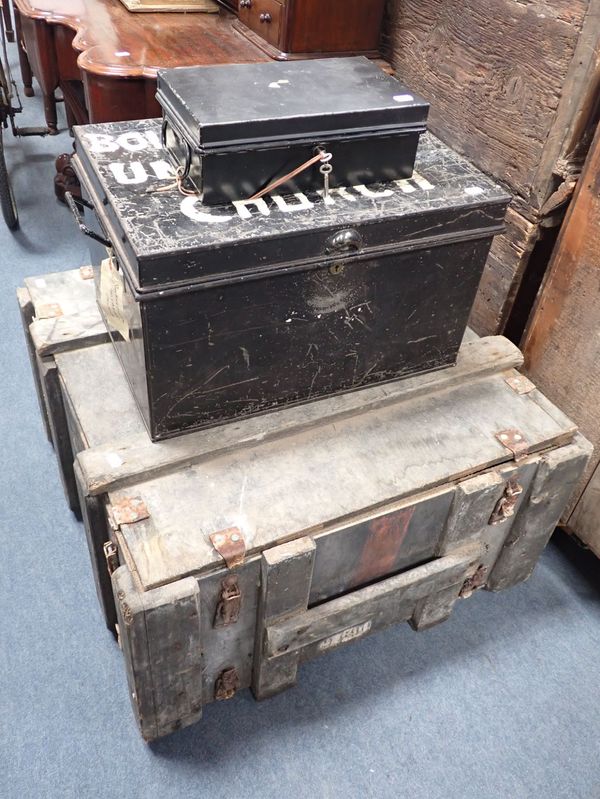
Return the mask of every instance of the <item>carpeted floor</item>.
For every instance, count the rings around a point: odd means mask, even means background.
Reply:
[[[301,668],[298,687],[260,705],[245,691],[230,702],[207,706],[203,722],[150,746],[140,740],[129,705],[120,652],[100,620],[82,528],[66,508],[53,454],[43,435],[14,295],[23,277],[86,264],[87,247],[66,209],[54,200],[52,181],[54,155],[71,148],[67,133],[58,137],[17,141],[7,136],[7,157],[20,210],[21,230],[13,236],[0,225],[0,364],[0,438],[3,456],[0,474],[0,799],[113,799],[204,797],[318,798],[406,797],[421,799],[600,799],[600,582],[597,562],[564,538],[550,544],[530,582],[497,596],[483,592],[460,604],[448,623],[416,635],[407,625],[370,637]],[[42,124],[40,96],[27,101],[22,124]]]

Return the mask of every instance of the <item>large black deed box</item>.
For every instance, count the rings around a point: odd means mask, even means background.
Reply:
[[[425,131],[429,104],[364,57],[206,67],[187,67],[159,71],[157,99],[163,108],[163,143],[172,160],[192,182],[207,205],[248,198],[318,155],[319,150],[331,154],[330,185],[367,184],[411,177],[420,133]],[[284,183],[286,190],[295,191],[324,188],[321,160]]]
[[[367,187],[361,184],[335,189],[327,199],[315,192],[267,196],[259,200],[210,208],[193,196],[182,197],[175,187],[156,193],[154,189],[170,185],[169,164],[161,157],[160,120],[146,120],[75,127],[76,154],[73,160],[85,196],[96,213],[86,211],[86,223],[102,241],[90,240],[99,304],[150,434],[155,439],[444,367],[454,364],[493,235],[501,230],[508,197],[502,189],[431,135],[422,136],[413,178]]]

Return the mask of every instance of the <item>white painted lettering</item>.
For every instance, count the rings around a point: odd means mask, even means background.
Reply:
[[[147,181],[148,175],[142,163],[138,162],[123,163],[121,162],[112,162],[109,167],[117,182],[124,185],[131,184],[139,184]]]
[[[163,180],[174,179],[175,175],[174,169],[170,163],[165,160],[158,160],[150,163],[149,165],[157,178]]]
[[[419,172],[414,171],[411,179],[420,188],[427,191],[435,188],[433,184],[432,184],[426,179],[418,173]]]
[[[293,196],[298,201],[290,204],[284,197],[277,195],[273,195],[272,198],[274,202],[282,212],[287,213],[303,210],[310,210],[314,205],[304,193],[294,193]]]
[[[160,137],[157,132],[152,130],[148,130],[144,134],[149,143],[152,148],[158,150],[162,150],[162,145]]]
[[[132,152],[140,151],[148,149],[148,141],[144,134],[138,131],[129,131],[117,137],[117,142],[124,150]]]
[[[118,150],[119,146],[114,137],[108,134],[94,133],[86,133],[84,134],[89,144],[90,150],[95,153],[99,153],[114,152]]]
[[[335,205],[335,201],[334,197],[338,196],[348,201],[353,202],[357,201],[356,197],[349,193],[348,189],[345,187],[330,188],[327,198],[325,195],[324,189],[317,190],[317,193],[323,197],[325,205],[330,206]]]
[[[416,191],[416,188],[406,179],[394,181],[395,185],[396,185],[400,188],[402,192],[407,194],[412,193]]]
[[[234,217],[230,215],[217,214],[209,212],[205,210],[200,210],[197,206],[199,198],[192,196],[187,196],[181,201],[180,208],[183,214],[193,221],[209,224],[218,224],[231,221]]]
[[[233,204],[240,218],[246,220],[252,218],[252,214],[248,206],[253,206],[264,216],[270,216],[270,210],[263,198],[255,200],[241,200],[233,201]]]
[[[393,191],[390,189],[385,189],[378,191],[373,190],[368,188],[362,184],[353,186],[353,189],[363,196],[368,197],[388,197],[393,195]]]

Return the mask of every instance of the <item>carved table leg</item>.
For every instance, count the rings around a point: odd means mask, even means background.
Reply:
[[[4,23],[6,38],[8,42],[14,42],[15,38],[15,35],[12,24],[12,20],[9,0],[4,0],[2,7],[2,11],[4,19]]]
[[[48,94],[44,93],[43,97],[45,118],[48,129],[49,135],[58,135],[57,120],[57,115],[56,100],[54,92]]]
[[[22,31],[20,13],[16,7],[14,9],[15,23],[15,27],[17,35],[18,53],[21,75],[24,88],[24,92],[25,96],[30,97],[34,96],[34,91],[32,83],[33,76],[32,71],[26,51]]]

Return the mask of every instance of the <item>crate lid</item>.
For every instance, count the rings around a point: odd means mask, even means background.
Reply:
[[[108,496],[111,504],[132,513],[128,522],[125,515],[118,534],[128,562],[145,590],[194,573],[222,568],[223,561],[210,536],[235,527],[243,533],[247,558],[283,541],[350,524],[357,515],[396,503],[414,504],[423,493],[450,487],[455,482],[503,465],[514,465],[515,450],[501,439],[503,432],[521,435],[518,457],[524,468],[541,453],[572,441],[577,427],[535,389],[522,393],[510,383],[523,359],[516,347],[500,336],[464,342],[456,367],[281,410],[154,444],[150,443],[112,344],[105,344],[57,354],[56,359],[67,402],[90,447],[77,455],[78,472],[84,492]]]
[[[365,57],[356,57],[204,67],[188,67],[159,70],[157,98],[165,114],[192,145],[202,151],[229,148],[263,147],[269,142],[296,141],[323,136],[360,134],[367,131],[371,134],[405,131],[424,131],[429,108],[429,104]]]
[[[357,257],[368,258],[383,252],[398,251],[490,236],[502,230],[508,196],[504,189],[430,134],[421,137],[413,178],[383,185],[355,186],[335,189],[326,201],[319,192],[267,196],[257,201],[236,201],[228,205],[207,207],[195,196],[182,196],[175,187],[173,170],[160,145],[160,120],[133,121],[75,127],[76,154],[72,163],[128,278],[134,293],[142,296],[248,279],[285,270],[315,268],[340,259],[331,246],[332,237],[345,230],[357,231],[362,243]]]

